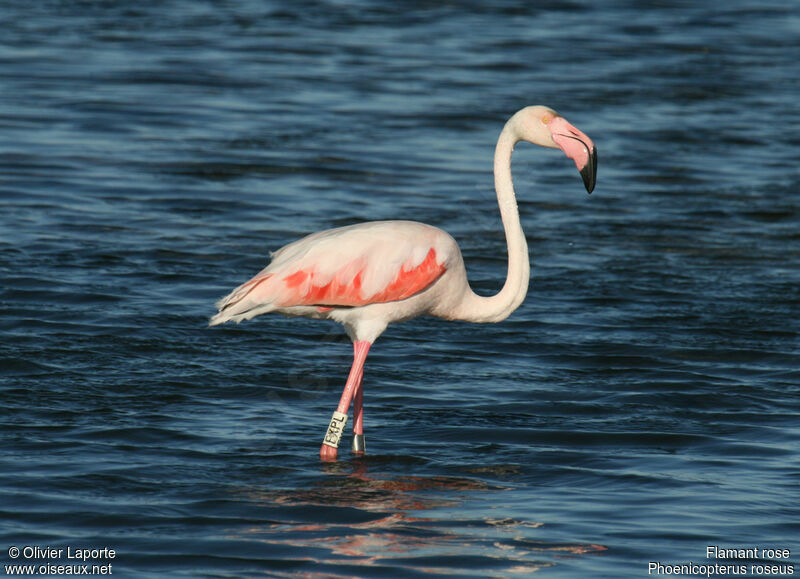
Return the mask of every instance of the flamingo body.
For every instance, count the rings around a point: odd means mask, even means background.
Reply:
[[[498,139],[494,163],[495,187],[508,247],[508,269],[505,283],[498,294],[488,297],[477,296],[469,286],[461,253],[455,240],[447,233],[430,225],[409,221],[382,221],[365,223],[318,232],[287,245],[273,254],[268,266],[217,303],[219,312],[210,319],[210,326],[229,321],[239,322],[270,312],[321,319],[331,319],[343,324],[354,345],[354,361],[339,404],[333,416],[320,451],[322,460],[334,460],[350,406],[354,400],[353,452],[364,452],[362,390],[363,368],[370,346],[390,324],[422,315],[475,322],[498,322],[509,316],[524,300],[529,285],[530,265],[527,244],[519,219],[510,170],[511,155],[516,143],[522,140],[546,147],[561,149],[576,165],[589,192],[593,189],[596,177],[596,150],[591,139],[546,106],[525,107],[509,119]]]
[[[374,341],[388,324],[425,314],[446,314],[448,302],[454,303],[460,292],[454,290],[466,284],[466,273],[458,245],[450,235],[438,228],[412,221],[381,221],[358,224],[315,233],[288,245],[273,254],[272,262],[263,270],[217,303],[219,311],[210,321],[211,326],[230,321],[238,322],[273,311],[289,316],[300,316],[334,320],[342,323],[353,341]]]

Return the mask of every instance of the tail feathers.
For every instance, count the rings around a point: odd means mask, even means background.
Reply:
[[[209,325],[214,326],[230,321],[240,322],[275,309],[271,302],[260,299],[254,299],[253,293],[256,288],[272,277],[272,274],[265,274],[254,278],[238,287],[227,296],[216,303],[219,312],[210,318]]]

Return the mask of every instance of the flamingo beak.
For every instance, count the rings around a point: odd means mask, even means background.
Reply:
[[[597,161],[597,154],[595,145],[589,137],[571,124],[562,117],[558,116],[553,118],[547,125],[551,132],[552,139],[556,144],[575,164],[583,179],[584,184],[588,193],[592,192],[596,183]]]

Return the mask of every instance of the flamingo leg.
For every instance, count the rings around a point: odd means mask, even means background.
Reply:
[[[359,455],[365,453],[365,443],[363,431],[363,370],[359,377],[353,402],[353,429],[352,452]]]
[[[360,388],[360,384],[363,377],[363,368],[371,343],[367,341],[358,341],[354,344],[354,358],[350,373],[338,405],[337,409],[334,413],[320,449],[320,458],[324,461],[331,461],[336,460],[338,447],[347,419],[347,413],[353,397]]]

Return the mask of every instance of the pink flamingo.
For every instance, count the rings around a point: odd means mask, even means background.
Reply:
[[[596,148],[589,138],[550,108],[531,105],[514,114],[505,125],[498,139],[494,159],[495,188],[508,248],[508,269],[505,284],[499,293],[491,297],[480,297],[470,289],[460,249],[454,239],[441,229],[412,221],[384,221],[363,223],[315,233],[292,243],[275,252],[269,265],[216,304],[219,312],[209,320],[212,326],[231,320],[237,322],[270,312],[321,319],[331,319],[343,324],[354,345],[354,360],[338,406],[333,415],[320,450],[321,460],[335,460],[351,402],[354,406],[352,452],[363,453],[365,449],[363,430],[363,368],[370,346],[390,324],[422,315],[481,323],[503,321],[520,305],[528,291],[530,264],[526,239],[520,224],[510,168],[513,148],[521,139],[543,147],[559,148],[576,164],[588,192],[593,190],[596,177]]]

